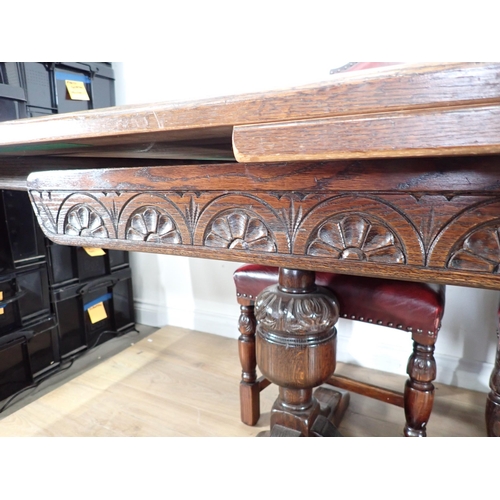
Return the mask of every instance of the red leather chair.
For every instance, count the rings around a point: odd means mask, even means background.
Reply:
[[[409,376],[403,395],[364,383],[333,375],[327,380],[328,384],[404,407],[406,417],[405,436],[425,436],[434,398],[434,387],[432,383],[436,375],[436,367],[433,352],[445,305],[445,286],[317,272],[316,284],[330,289],[338,299],[340,317],[394,328],[410,334],[414,342],[413,352],[409,358],[407,372]],[[256,370],[254,302],[257,296],[263,289],[278,282],[278,268],[259,265],[246,265],[235,270],[234,277],[238,301],[241,311],[239,322],[239,351],[242,368],[242,378],[240,386],[241,418],[246,425],[255,425],[260,415],[260,392],[271,383],[264,378],[257,378]]]

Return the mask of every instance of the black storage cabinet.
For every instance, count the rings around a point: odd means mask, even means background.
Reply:
[[[57,96],[57,108],[59,113],[69,112],[107,107],[115,105],[114,81],[114,73],[110,63],[76,63],[64,62],[55,64],[54,73]],[[89,96],[89,101],[82,101],[72,100],[68,94],[66,87],[66,80],[82,82],[86,89]]]
[[[33,385],[59,366],[60,362],[56,318],[49,316],[26,328],[4,335],[0,336],[0,401],[12,396],[21,391]]]
[[[26,267],[16,272],[16,279],[18,288],[21,294],[18,303],[21,320],[23,326],[27,326],[43,317],[48,317],[51,313],[51,308],[48,281],[47,267],[46,263],[42,263]]]
[[[128,251],[104,250],[104,256],[90,256],[83,248],[57,245],[45,238],[39,226],[27,192],[0,190],[0,401],[47,376],[60,365],[61,360],[71,358],[91,347],[135,328],[131,274]],[[63,62],[1,62],[0,67],[0,121],[115,106],[114,75],[111,63]],[[85,88],[88,100],[72,99],[68,91],[69,80]],[[92,323],[89,313],[90,306],[102,303],[107,316]]]
[[[19,304],[19,300],[23,297],[24,293],[19,287],[14,273],[1,273],[0,278],[0,338],[5,335],[20,329],[22,325]]]
[[[0,335],[9,333],[22,327],[26,327],[51,314],[51,307],[46,264],[39,264],[24,269],[20,272],[0,274],[0,290],[1,294],[0,307]]]
[[[55,316],[49,316],[32,325],[27,329],[32,335],[27,336],[27,345],[31,374],[34,381],[36,381],[48,372],[57,368],[60,363],[60,359],[57,324]]]
[[[1,76],[0,78],[0,121],[5,121],[14,120],[27,117],[27,111],[25,93],[22,88],[1,83]]]
[[[23,191],[3,190],[0,194],[0,236],[0,269],[19,269],[32,264],[46,260],[45,238],[37,222],[27,193]]]
[[[26,335],[17,335],[0,336],[0,401],[5,399],[28,387],[33,384],[33,379],[30,366]]]
[[[105,254],[98,256],[91,256],[81,247],[72,247],[64,245],[59,245],[47,240],[47,255],[49,263],[50,287],[55,288],[65,285],[80,283],[85,283],[96,278],[108,275],[117,270],[129,266],[129,259],[128,252],[115,250],[104,250]]]
[[[13,111],[9,112],[7,119],[14,119],[26,116],[34,117],[60,113],[71,112],[115,106],[114,73],[110,62],[14,62],[12,63],[0,63],[0,83],[25,92],[17,93],[15,99],[24,101],[24,108],[20,105],[16,117]],[[67,92],[66,81],[80,82],[85,87],[89,100],[73,100]]]
[[[124,268],[106,277],[97,279],[83,284],[70,285],[52,291],[52,300],[56,314],[59,327],[59,344],[61,357],[65,358],[85,349],[93,347],[122,334],[130,331],[135,328],[131,274],[130,268]],[[89,308],[102,302],[107,317],[94,323],[90,320]]]

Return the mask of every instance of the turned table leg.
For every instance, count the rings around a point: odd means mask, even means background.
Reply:
[[[486,419],[487,435],[490,437],[500,437],[500,336],[497,334],[498,341],[495,365],[490,378],[490,391],[487,398],[486,411]]]
[[[282,268],[279,273],[279,282],[260,293],[255,302],[255,314],[257,321],[256,352],[258,366],[264,376],[279,387],[279,396],[271,411],[271,435],[288,435],[280,430],[289,430],[292,434],[305,436],[337,434],[334,423],[339,423],[339,413],[345,411],[347,398],[343,399],[339,393],[321,388],[313,395],[313,388],[320,385],[334,372],[336,360],[336,332],[335,325],[338,319],[338,306],[334,294],[327,289],[315,286],[315,273],[311,271],[304,271]]]

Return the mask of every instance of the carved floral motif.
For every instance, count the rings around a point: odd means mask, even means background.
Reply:
[[[108,238],[108,232],[104,224],[103,218],[87,205],[80,204],[69,210],[66,219],[64,233],[73,236],[100,238]]]
[[[225,248],[235,250],[249,250],[269,252],[276,252],[276,245],[270,232],[262,220],[248,213],[241,211],[233,211],[217,216],[208,226],[204,242],[206,246],[220,248]]]
[[[359,215],[334,216],[325,221],[312,236],[307,249],[307,255],[335,257],[339,259],[394,263],[405,263],[405,256],[398,238],[390,229],[377,221],[373,222]]]
[[[296,296],[279,292],[276,285],[265,289],[257,296],[255,304],[255,316],[261,329],[263,328],[275,332],[283,332],[307,335],[329,331],[333,328],[338,318],[338,306],[330,294],[300,294]]]
[[[477,271],[498,274],[500,271],[500,227],[495,225],[474,230],[459,243],[458,248],[451,256],[448,261],[448,267],[457,269]]]
[[[136,241],[144,241],[158,243],[176,244],[181,243],[181,237],[175,223],[169,215],[163,214],[154,207],[142,207],[133,213],[127,224],[126,233],[126,239]]]
[[[274,193],[266,197],[253,192],[251,197],[242,198],[240,191],[233,208],[216,213],[213,202],[222,198],[219,192],[184,193],[168,192],[156,192],[155,201],[146,201],[143,206],[135,210],[127,208],[132,199],[135,207],[141,206],[136,200],[138,193],[93,192],[70,193],[63,191],[44,191],[32,190],[30,194],[41,226],[49,237],[60,233],[73,239],[78,237],[105,239],[123,235],[129,241],[191,246],[196,242],[196,246],[264,253],[278,253],[278,241],[286,249],[285,238],[291,256],[300,257],[304,254],[328,260],[336,259],[356,265],[356,261],[378,264],[403,264],[416,261],[418,252],[426,253],[426,261],[432,266],[476,273],[500,274],[500,224],[498,216],[499,197],[493,198],[479,208],[491,219],[489,223],[471,228],[463,237],[464,228],[471,227],[473,222],[470,210],[476,210],[477,196],[470,201],[471,209],[465,214],[468,218],[461,222],[467,201],[464,197],[458,198],[441,218],[436,218],[437,208],[432,205],[427,217],[422,215],[430,207],[407,205],[423,212],[409,212],[404,204],[399,205],[391,199],[392,205],[382,199],[383,203],[397,209],[421,235],[427,230],[426,243],[417,248],[402,224],[389,223],[384,216],[385,212],[362,200],[358,209],[350,199],[349,204],[324,205],[331,198],[331,194],[313,197],[294,192],[278,196]],[[442,197],[426,198],[427,203],[438,203]],[[265,211],[257,213],[251,206],[258,203]],[[431,239],[436,234],[448,236]]]

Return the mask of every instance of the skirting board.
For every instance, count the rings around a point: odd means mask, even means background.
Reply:
[[[158,305],[135,300],[136,321],[140,324],[161,328],[168,325],[175,326],[237,339],[239,335],[237,324],[239,313],[238,306],[229,307],[223,312],[217,312],[195,308],[191,310],[168,307],[162,307]],[[338,326],[337,361],[349,363],[387,372],[405,375],[407,361],[411,353],[412,345],[410,337],[400,342],[390,343],[384,341],[371,335],[366,337],[361,350],[358,343],[353,343],[350,328],[342,328],[345,320],[341,319]],[[436,382],[485,393],[489,392],[489,380],[494,364],[460,358],[443,354],[436,351],[435,356],[437,367],[437,373]]]

